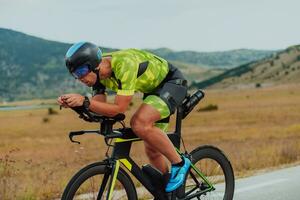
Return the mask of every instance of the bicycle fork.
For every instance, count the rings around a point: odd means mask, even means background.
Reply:
[[[97,200],[101,200],[101,198],[104,192],[106,186],[109,180],[109,182],[107,194],[106,200],[111,200],[112,198],[115,185],[117,178],[117,176],[119,172],[120,165],[120,161],[119,160],[110,161],[110,162],[108,166],[109,168],[106,172],[102,181],[97,198]]]

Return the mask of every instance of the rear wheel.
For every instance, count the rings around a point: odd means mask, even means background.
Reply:
[[[62,200],[103,200],[107,198],[108,193],[109,177],[110,179],[111,170],[106,164],[102,163],[95,163],[84,168],[77,173],[71,180],[68,184],[62,196]],[[136,191],[134,185],[129,177],[125,172],[125,171],[120,168],[112,195],[112,199],[117,200],[121,199],[128,200],[136,200],[137,196]]]
[[[194,199],[209,200],[232,200],[233,198],[235,181],[234,183],[234,173],[231,165],[229,161],[222,151],[215,147],[211,146],[204,146],[196,149],[191,152],[191,157],[194,168],[192,168],[187,176],[184,189],[185,196],[190,196],[194,195],[198,193],[197,197],[192,198]],[[202,178],[200,174],[204,175],[205,178]],[[211,183],[212,187],[209,187]],[[202,192],[204,194],[199,194]]]

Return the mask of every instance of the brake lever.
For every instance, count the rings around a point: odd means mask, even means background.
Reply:
[[[75,132],[70,132],[69,134],[69,138],[72,143],[75,143],[80,144],[80,142],[75,140],[73,140],[73,137],[78,135],[82,135],[86,132],[82,131],[77,131]]]

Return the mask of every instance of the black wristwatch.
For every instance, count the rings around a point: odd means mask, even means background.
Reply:
[[[83,97],[85,98],[83,103],[83,107],[87,110],[89,110],[90,102],[89,98],[87,96]]]

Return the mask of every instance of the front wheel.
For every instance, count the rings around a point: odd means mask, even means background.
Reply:
[[[70,181],[67,186],[62,196],[62,200],[107,200],[109,180],[111,172],[110,168],[107,164],[103,162],[98,162],[100,163],[95,163],[87,166],[79,171]],[[118,199],[131,200],[137,200],[137,194],[134,185],[129,177],[124,170],[120,168],[114,188],[111,199],[120,200]]]
[[[227,158],[222,151],[215,147],[211,146],[203,146],[196,149],[191,152],[191,160],[193,164],[184,184],[184,196],[194,197],[191,199],[212,200],[233,200],[235,182],[234,181],[234,173],[230,162]]]

